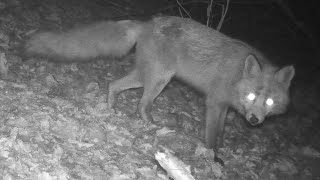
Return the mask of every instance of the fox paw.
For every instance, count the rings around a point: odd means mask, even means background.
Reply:
[[[224,166],[224,161],[220,158],[216,156],[215,155],[214,160],[215,162],[221,164],[219,165]]]

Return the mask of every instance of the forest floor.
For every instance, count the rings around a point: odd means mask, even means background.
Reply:
[[[211,179],[242,180],[282,180],[286,179],[295,180],[320,179],[320,153],[311,145],[316,142],[315,137],[310,137],[308,143],[294,143],[304,141],[303,133],[298,133],[303,127],[298,128],[289,126],[302,117],[295,113],[288,113],[282,116],[272,118],[260,127],[253,128],[246,125],[241,117],[233,112],[229,112],[225,130],[224,145],[219,151],[219,156],[224,162],[224,166],[214,162],[212,151],[205,148],[200,133],[201,122],[204,118],[203,98],[187,86],[175,81],[169,84],[153,104],[152,116],[157,121],[162,122],[162,127],[143,122],[135,112],[142,93],[142,89],[126,91],[120,94],[116,104],[116,112],[107,107],[108,83],[125,75],[130,71],[134,62],[133,53],[121,58],[101,58],[90,62],[72,63],[50,62],[43,58],[29,58],[26,62],[19,52],[22,45],[28,35],[36,30],[47,29],[66,30],[74,25],[96,21],[95,14],[101,11],[104,17],[111,16],[112,11],[86,1],[37,1],[0,1],[0,116],[0,179],[8,180],[15,179],[63,180],[70,179],[110,179],[114,180],[135,179],[168,179],[168,174],[155,159],[155,153],[168,151],[184,163],[183,167],[188,167],[194,179],[201,180]],[[312,126],[312,119],[310,123],[304,126]]]

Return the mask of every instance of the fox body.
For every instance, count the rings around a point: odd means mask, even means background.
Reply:
[[[201,91],[206,96],[205,141],[207,147],[217,149],[222,143],[224,123],[228,109],[233,108],[245,117],[247,121],[253,125],[261,124],[267,116],[283,113],[289,101],[288,90],[295,72],[293,66],[279,68],[273,65],[258,51],[245,43],[227,36],[190,19],[175,17],[156,17],[146,22],[126,20],[116,22],[110,21],[93,24],[58,33],[52,32],[35,33],[27,42],[25,48],[27,55],[42,55],[71,60],[91,59],[100,56],[121,56],[126,54],[135,46],[136,50],[135,54],[136,58],[135,67],[128,75],[109,84],[108,104],[110,108],[114,106],[117,94],[127,89],[144,87],[144,91],[138,107],[141,118],[146,121],[153,121],[149,113],[151,104],[173,77],[175,77]]]

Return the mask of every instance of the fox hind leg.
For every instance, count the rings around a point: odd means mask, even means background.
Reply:
[[[117,80],[110,83],[109,84],[108,100],[108,104],[109,108],[113,108],[117,94],[125,90],[133,88],[139,88],[143,86],[139,79],[139,73],[137,69],[135,69],[128,74],[128,75],[122,78]]]
[[[152,72],[150,76],[147,75],[145,78],[144,87],[144,91],[142,97],[138,106],[138,110],[141,117],[145,122],[150,122],[155,123],[153,120],[152,116],[150,114],[151,107],[150,105],[154,100],[161,92],[164,88],[169,82],[173,76],[174,73],[172,72],[167,71],[161,68],[162,69],[157,69],[154,71],[149,71]]]

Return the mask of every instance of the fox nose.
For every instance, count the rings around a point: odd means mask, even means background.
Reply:
[[[249,120],[249,121],[251,125],[255,125],[258,124],[259,120],[256,116],[257,115],[252,114],[252,115]]]

